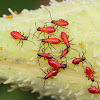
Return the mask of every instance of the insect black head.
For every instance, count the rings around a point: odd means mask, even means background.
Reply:
[[[49,78],[47,77],[46,75],[44,78],[45,80]]]
[[[63,64],[63,68],[64,70],[67,66],[67,64]]]
[[[51,23],[55,23],[55,20],[52,20]]]
[[[67,45],[67,48],[70,48],[70,45]]]
[[[85,56],[84,58],[83,56],[82,61],[86,60]]]
[[[41,54],[39,53],[36,55],[41,56]]]
[[[62,56],[60,56],[60,59],[64,57]]]
[[[24,36],[24,40],[28,40],[28,36]]]
[[[41,31],[41,28],[39,27],[38,26],[37,31]]]
[[[45,42],[45,39],[42,39],[41,42]]]
[[[91,81],[94,82],[95,81],[94,78],[91,78]]]

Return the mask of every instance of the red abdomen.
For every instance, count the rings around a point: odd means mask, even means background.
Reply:
[[[48,60],[48,64],[53,67],[56,68],[63,68],[62,65],[64,65],[55,60]]]
[[[70,46],[70,42],[69,44],[68,36],[65,32],[61,32],[61,37],[63,41],[66,45],[68,49]]]
[[[78,63],[82,62],[82,58],[76,58],[71,62],[74,64],[80,64]]]
[[[64,50],[61,54],[60,58],[63,58],[69,51],[67,47],[65,50],[64,48]]]
[[[49,38],[47,39],[42,39],[42,42],[53,44],[58,44],[62,41],[57,38]]]
[[[58,20],[60,21],[55,21],[55,23],[53,24],[60,26],[67,26],[69,23],[67,21],[63,20]]]
[[[99,89],[95,87],[92,88],[92,87],[88,89],[89,92],[93,94],[95,94],[100,93],[100,89]]]
[[[85,71],[88,77],[93,81],[94,81],[94,78],[92,70],[88,67],[86,67]]]
[[[86,70],[86,74],[89,76],[92,76],[93,74],[92,70],[88,67],[86,67],[85,72]]]
[[[46,76],[48,78],[53,77],[51,76],[56,76],[58,72],[58,69],[54,69],[50,71]]]
[[[48,53],[41,53],[41,57],[43,57],[47,59],[52,59],[54,57]]]
[[[21,34],[21,33],[14,31],[13,31],[10,33],[13,38],[17,39],[24,40],[24,36],[22,35]]]
[[[66,44],[69,40],[68,41],[68,36],[65,32],[61,32],[61,37],[64,43]]]
[[[50,26],[48,27],[41,28],[41,32],[50,33],[52,33],[56,31],[57,30],[53,27]]]

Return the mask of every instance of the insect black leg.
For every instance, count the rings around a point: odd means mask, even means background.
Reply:
[[[38,60],[42,57],[38,57],[37,55],[37,60],[40,66],[40,61]]]
[[[55,78],[51,77],[49,78],[53,79]]]
[[[47,68],[47,73],[49,73],[48,70]]]
[[[44,70],[40,68],[46,75],[47,73],[43,71]]]
[[[29,37],[31,30],[31,28],[30,28],[28,37]]]
[[[92,69],[92,64],[86,59],[87,61],[91,66]],[[86,61],[85,60],[85,62],[86,62]]]
[[[57,30],[58,33],[58,24],[56,28]]]
[[[44,34],[45,39],[46,37],[44,32]]]
[[[41,47],[42,42],[40,45],[39,51],[37,52],[40,52],[40,50],[42,46]],[[43,46],[45,44],[44,42]]]
[[[83,63],[82,61],[82,67],[84,71]]]
[[[39,37],[42,32],[40,32],[38,36]]]
[[[51,50],[52,52],[51,46],[50,48],[49,44],[48,42],[48,46]]]
[[[70,49],[72,49],[76,51],[78,50],[75,49],[70,47]]]
[[[23,45],[23,39],[22,42],[21,49]]]
[[[44,83],[43,87],[45,90],[45,82],[46,80],[44,78]]]
[[[34,34],[38,31],[34,31],[36,32],[33,34],[32,40],[34,36],[38,37]]]
[[[75,58],[77,57],[71,57],[73,58],[68,57],[66,57],[71,59]]]
[[[44,47],[44,54],[45,52],[45,45]]]
[[[50,45],[56,50],[51,44]]]
[[[18,44],[19,44],[21,40],[19,42],[17,45],[18,47]]]
[[[71,29],[61,26],[60,27],[70,30]]]
[[[69,41],[70,43],[74,38]]]

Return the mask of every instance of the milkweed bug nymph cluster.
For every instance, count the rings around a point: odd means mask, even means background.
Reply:
[[[48,12],[50,16],[51,20],[51,21],[46,22],[45,21],[44,26],[40,27],[42,26],[37,27],[35,22],[36,31],[33,33],[32,34],[32,40],[34,40],[34,36],[36,36],[39,40],[40,41],[39,44],[40,46],[38,51],[37,52],[37,60],[39,64],[39,66],[41,66],[40,59],[43,59],[44,62],[47,62],[48,65],[51,66],[52,69],[46,73],[43,69],[39,68],[46,74],[44,77],[37,77],[43,79],[44,79],[44,87],[45,85],[45,80],[49,79],[50,78],[52,79],[55,75],[56,77],[58,73],[59,74],[60,71],[58,70],[63,69],[65,70],[66,68],[70,69],[67,63],[67,58],[72,59],[70,63],[72,64],[72,68],[74,64],[75,66],[80,65],[81,62],[82,64],[82,66],[85,71],[86,76],[89,81],[93,83],[95,82],[100,83],[95,79],[94,72],[92,66],[92,64],[88,61],[86,55],[85,57],[86,51],[86,49],[84,53],[82,49],[82,54],[80,57],[80,52],[78,50],[71,47],[73,45],[72,43],[74,38],[73,37],[70,41],[70,36],[72,36],[68,34],[68,28],[69,22],[67,20],[61,19],[55,19],[57,20],[52,19],[51,12],[45,7],[44,7],[47,11],[45,12]],[[21,49],[23,46],[23,41],[26,41],[24,40],[31,42],[35,45],[36,45],[35,40],[34,42],[30,40],[29,41],[30,29],[28,36],[24,36],[24,34],[20,34],[22,33],[17,31],[12,31],[10,32],[11,36],[15,39],[15,41],[19,40],[18,44],[16,45],[18,46],[19,43],[22,42]],[[89,93],[95,94],[100,93],[99,85],[98,83],[98,88],[94,87],[93,86],[88,89]],[[71,58],[72,57],[66,57],[71,54],[70,53],[72,49],[79,53],[79,57],[75,57]],[[58,37],[56,34],[56,32],[57,32],[59,28],[57,27],[62,27],[59,29],[65,29],[65,31],[59,30],[61,31]],[[60,53],[60,55],[58,52],[60,50],[56,50],[56,46],[57,46],[61,49],[60,47],[61,45],[63,48],[63,49]],[[56,55],[52,53],[52,48],[54,48],[57,54],[59,54],[59,55],[57,58]],[[89,66],[86,65],[86,67],[83,66],[83,62],[85,62],[89,64]],[[63,58],[66,58],[66,63],[63,63]],[[40,34],[43,34],[42,39],[40,35]],[[90,65],[91,67],[91,68],[89,67]],[[46,48],[44,47],[47,46]],[[60,46],[58,45],[60,44]],[[48,50],[49,48],[49,52]],[[51,49],[51,53],[50,51]],[[49,24],[51,25],[48,25]],[[55,36],[57,37],[54,37]],[[81,43],[82,45],[82,42]],[[59,61],[60,60],[62,61]]]

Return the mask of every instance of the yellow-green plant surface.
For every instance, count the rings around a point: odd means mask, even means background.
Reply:
[[[64,28],[58,27],[58,32],[52,33],[53,35],[50,37],[56,37],[60,39],[60,34],[62,31],[67,32],[65,33],[69,35],[69,40],[74,39],[71,43],[76,45],[71,45],[72,48],[77,49],[77,51],[70,49],[70,52],[66,55],[67,59],[67,63],[68,65],[71,69],[60,69],[58,74],[57,75],[54,79],[47,79],[45,82],[45,88],[43,88],[44,82],[44,80],[36,77],[43,77],[46,75],[41,71],[40,67],[41,68],[46,72],[48,68],[49,70],[53,68],[48,65],[48,60],[44,60],[42,57],[40,60],[40,66],[38,61],[37,60],[37,54],[40,47],[40,43],[41,43],[35,36],[32,40],[33,35],[36,30],[35,23],[36,22],[37,27],[43,27],[45,22],[50,22],[51,20],[49,12],[42,6],[38,9],[33,11],[33,10],[27,11],[29,10],[24,9],[21,14],[16,15],[9,9],[12,14],[13,14],[13,18],[7,18],[1,17],[0,20],[0,71],[0,75],[1,81],[5,84],[11,83],[12,84],[17,84],[13,86],[13,88],[20,87],[28,87],[34,90],[31,92],[36,92],[36,91],[40,93],[40,97],[49,95],[52,97],[50,98],[69,100],[99,100],[100,96],[99,94],[91,94],[88,92],[88,88],[92,85],[97,87],[97,83],[96,82],[92,83],[90,79],[89,81],[84,72],[85,67],[91,67],[89,63],[83,63],[84,69],[82,68],[82,64],[76,65],[75,67],[72,63],[72,57],[79,57],[79,51],[81,56],[82,56],[82,51],[84,52],[86,51],[85,57],[93,66],[92,68],[95,72],[94,76],[96,81],[100,81],[100,30],[99,32],[100,26],[100,1],[98,0],[80,0],[74,1],[72,0],[68,1],[64,1],[60,3],[55,2],[57,1],[52,0],[51,5],[46,8],[51,12],[52,19],[56,20],[63,19],[67,20],[70,24],[66,27],[70,29],[70,30]],[[15,39],[11,37],[10,32],[13,31],[19,31],[26,36],[28,36],[29,32],[30,28],[31,29],[29,39],[30,40],[36,43],[36,45],[28,41],[23,41],[23,46],[21,49],[21,43],[17,46],[19,40],[15,40]],[[60,56],[61,53],[59,53],[61,48],[66,48],[65,44],[61,44],[53,45],[56,49],[56,50],[51,47],[52,51],[49,48],[44,52],[51,53],[56,57]],[[46,37],[44,37],[43,33],[38,37],[42,39]],[[64,63],[66,63],[66,59],[64,57],[63,59]],[[53,24],[48,23],[48,26],[53,26]],[[61,62],[61,59],[57,58],[58,61]],[[40,32],[39,32],[36,33],[37,37]],[[45,44],[45,48],[49,45]],[[43,49],[44,45],[41,44]],[[49,36],[46,34],[45,32],[45,36]],[[75,71],[71,70],[72,69],[76,70]]]

